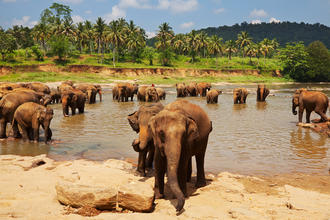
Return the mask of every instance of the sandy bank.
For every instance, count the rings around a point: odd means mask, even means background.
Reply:
[[[99,212],[95,210],[78,210],[61,205],[57,200],[55,186],[61,177],[63,168],[71,166],[74,161],[56,162],[43,155],[36,157],[25,157],[4,155],[0,157],[0,219],[18,218],[27,219],[77,219],[88,218],[74,213],[89,214],[93,213],[98,215],[87,219],[218,219],[330,219],[330,176],[318,176],[299,174],[295,174],[267,177],[257,177],[237,175],[225,172],[215,175],[208,174],[208,186],[195,190],[192,183],[189,183],[189,197],[186,201],[185,209],[180,215],[176,215],[174,205],[177,200],[171,200],[171,193],[167,190],[166,195],[167,199],[155,200],[155,210],[151,213],[137,213],[127,212],[123,213],[113,212]],[[99,163],[88,161],[83,161],[84,165],[94,169]],[[76,165],[73,176],[80,174],[82,168]],[[153,178],[145,180],[147,184],[152,184]],[[117,176],[109,174],[109,179]],[[95,172],[95,176],[104,174]],[[114,167],[121,170],[120,166]],[[127,162],[118,161],[122,164]]]
[[[230,74],[231,75],[253,75],[258,76],[261,72],[258,70],[249,69],[243,70],[225,70],[203,69],[177,68],[114,68],[103,66],[81,65],[77,65],[57,66],[53,64],[43,64],[39,65],[26,65],[10,67],[11,66],[0,66],[0,75],[16,72],[59,72],[82,73],[95,73],[106,76],[148,76],[155,75],[174,76],[178,77],[193,76],[222,76]],[[276,70],[272,70],[271,72],[273,76],[277,77],[281,77],[280,71]]]

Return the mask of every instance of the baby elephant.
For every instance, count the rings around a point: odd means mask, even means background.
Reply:
[[[51,140],[52,134],[50,127],[50,123],[53,117],[53,110],[49,107],[45,107],[39,104],[31,102],[27,102],[19,106],[16,110],[14,114],[13,122],[17,127],[17,124],[21,127],[22,131],[23,139],[25,140],[29,139],[30,140],[34,140],[36,143],[39,139],[39,129],[40,125],[43,127],[45,135],[45,142]]]
[[[206,99],[208,104],[218,103],[218,97],[221,93],[222,95],[222,91],[220,90],[212,89],[208,91],[207,90]]]

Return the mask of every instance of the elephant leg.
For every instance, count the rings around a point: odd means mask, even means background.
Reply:
[[[79,107],[78,110],[80,114],[84,113],[84,105],[83,105]]]
[[[304,108],[300,108],[299,106],[299,117],[298,115],[299,119],[299,123],[303,122],[302,121],[303,114],[304,110]]]
[[[29,139],[29,132],[28,128],[23,125],[20,125],[20,127],[22,131],[22,136],[24,141],[30,140]]]
[[[152,168],[153,166],[154,156],[155,148],[152,142],[149,147],[148,153],[146,161],[146,167],[148,168]]]
[[[306,123],[310,123],[310,119],[311,111],[310,111],[306,109]]]
[[[204,169],[204,165],[205,151],[204,151],[200,153],[196,155],[195,154],[196,159],[197,171],[197,181],[195,185],[197,188],[205,186],[206,184]]]
[[[187,182],[190,182],[191,181],[192,169],[192,161],[191,156],[188,161],[187,172]]]
[[[155,188],[154,186],[155,194],[155,198],[158,199],[163,198],[164,196],[164,178],[166,170],[166,160],[163,156],[162,158],[160,151],[158,147],[156,147],[155,150]]]
[[[15,138],[21,138],[22,136],[19,131],[17,122],[12,124],[13,136]]]
[[[34,142],[38,142],[39,138],[39,125],[37,128],[33,128],[33,138]]]
[[[321,110],[315,109],[315,112],[321,116],[321,120],[322,122],[326,122],[328,119],[325,113],[326,113],[326,110],[324,110],[324,112]]]
[[[147,150],[143,150],[145,151],[139,152],[138,159],[138,165],[137,170],[142,176],[146,176],[145,171],[145,162],[146,160]]]

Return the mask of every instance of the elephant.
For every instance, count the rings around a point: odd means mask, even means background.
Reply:
[[[308,91],[305,89],[298,89],[294,94],[292,100],[292,114],[297,115],[296,107],[298,106],[299,108],[299,114],[298,118],[300,124],[302,121],[303,113],[306,108],[306,123],[310,123],[310,115],[312,111],[314,111],[321,116],[321,121],[325,123],[328,119],[326,115],[326,112],[329,105],[329,100],[327,96],[323,93],[318,91]]]
[[[220,90],[212,89],[208,91],[207,90],[206,100],[207,98],[207,103],[209,104],[218,103],[218,97],[221,93],[222,95],[222,91]]]
[[[17,127],[18,124],[22,131],[22,135],[24,140],[34,140],[34,142],[38,142],[39,138],[39,129],[40,125],[43,127],[45,136],[45,142],[50,141],[52,136],[52,132],[50,128],[50,123],[53,117],[53,111],[50,107],[46,107],[42,105],[32,102],[26,102],[18,107],[15,112],[12,123],[12,127]]]
[[[133,101],[134,95],[135,94],[139,93],[138,92],[139,85],[137,84],[132,84],[128,83],[127,86],[127,91],[126,91],[128,99],[130,96],[131,100],[132,101]]]
[[[74,87],[74,85],[73,81],[69,80],[67,80],[63,82],[60,84],[65,84],[70,86],[73,87]]]
[[[75,115],[75,111],[77,107],[79,112],[80,113],[84,113],[86,98],[85,94],[81,91],[77,89],[72,89],[70,90],[66,90],[61,94],[61,98],[63,113],[64,116],[67,117],[69,116],[69,106],[71,109],[72,115]]]
[[[24,83],[9,83],[5,82],[7,83],[0,83],[0,89],[13,90],[17,88],[21,88],[26,86],[25,85]]]
[[[42,102],[42,98],[38,94],[24,91],[15,91],[17,92],[12,92],[5,95],[0,101],[0,138],[6,138],[6,127],[7,123],[12,123],[13,118],[16,110],[20,105],[26,102],[34,102],[39,104]],[[21,137],[17,126],[14,125],[13,129],[14,135],[15,138]]]
[[[248,92],[246,88],[235,88],[233,91],[234,104],[245,103],[246,103],[246,99],[248,95]]]
[[[53,104],[58,103],[60,102],[61,96],[60,92],[56,89],[51,89],[51,93],[50,94],[52,101]]]
[[[145,168],[152,168],[152,166],[154,155],[154,148],[152,136],[150,130],[148,130],[148,123],[150,118],[159,112],[165,107],[160,103],[152,103],[154,104],[143,105],[136,111],[128,116],[127,118],[132,128],[135,132],[139,133],[139,138],[133,141],[132,145],[135,151],[139,152],[138,161],[138,165],[137,170],[141,175],[145,176]],[[140,147],[144,149],[143,151],[139,151]]]
[[[92,104],[96,102],[96,99],[97,89],[94,85],[90,84],[79,84],[75,86],[75,88],[81,90],[84,94],[85,92],[86,98],[87,96],[86,101],[90,104]]]
[[[187,90],[189,95],[192,96],[197,96],[198,94],[197,84],[196,82],[193,82],[189,83],[186,87]]]
[[[26,88],[31,89],[37,92],[41,92],[46,94],[50,94],[50,90],[49,86],[48,86],[43,83],[37,82],[32,82],[34,83],[29,83],[24,86]]]
[[[269,89],[264,86],[266,85],[258,85],[257,92],[257,102],[264,102],[266,98],[269,94],[270,93]]]
[[[212,88],[210,87],[212,87],[210,83],[202,82],[201,82],[197,84],[197,89],[198,93],[201,97],[205,97],[206,96],[206,92]]]
[[[188,94],[185,83],[178,83],[177,85],[176,83],[177,97],[186,97]]]
[[[118,102],[122,101],[123,103],[124,101],[127,102],[128,100],[128,89],[127,84],[118,84],[117,86],[118,90],[117,88],[118,93],[117,98],[118,96]]]
[[[156,88],[157,93],[160,100],[165,100],[166,96],[166,93],[164,89],[162,88]]]
[[[164,175],[167,169],[168,180],[171,189],[178,200],[176,207],[177,212],[183,209],[185,201],[185,195],[187,195],[186,182],[191,180],[191,157],[196,156],[197,174],[197,178],[196,187],[201,187],[206,185],[204,166],[205,153],[209,135],[212,130],[212,123],[208,116],[202,108],[185,100],[178,100],[169,104],[161,111],[150,119],[148,125],[151,131],[155,148],[155,198],[162,198],[164,193]],[[144,150],[142,146],[139,146],[140,150]]]
[[[61,94],[68,90],[71,90],[75,88],[73,87],[72,86],[65,83],[63,83],[57,87],[57,89],[60,93]]]
[[[149,86],[151,87],[147,87],[145,91],[145,101],[148,102],[158,102],[160,100],[156,89],[155,87]]]
[[[97,90],[97,94],[99,94],[99,99],[101,103],[102,101],[102,89],[101,85],[97,85],[99,84],[95,85],[93,86],[95,86]]]
[[[146,90],[148,86],[141,86],[138,88],[137,97],[138,101],[147,101],[145,100]]]

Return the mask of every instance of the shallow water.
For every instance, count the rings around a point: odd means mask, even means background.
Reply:
[[[306,129],[297,127],[298,116],[293,115],[291,111],[291,97],[294,90],[303,87],[323,91],[330,97],[330,84],[290,84],[286,85],[276,84],[268,86],[271,90],[271,95],[267,97],[267,103],[256,103],[256,85],[244,85],[250,91],[246,104],[233,105],[232,89],[243,85],[218,84],[214,87],[222,89],[223,93],[219,98],[219,104],[206,104],[205,98],[197,97],[184,98],[201,106],[208,114],[213,123],[213,130],[210,136],[206,154],[205,167],[207,171],[212,172],[228,171],[246,174],[270,174],[300,172],[323,174],[327,174],[330,166],[330,138]],[[63,117],[60,104],[52,105],[55,113],[51,126],[53,133],[53,143],[47,145],[43,143],[32,143],[9,139],[0,141],[0,154],[34,155],[47,154],[52,158],[60,160],[83,158],[94,160],[105,160],[111,158],[123,159],[128,158],[137,158],[137,154],[131,147],[132,140],[138,136],[130,127],[126,118],[128,114],[137,110],[139,106],[144,104],[136,101],[124,103],[113,102],[110,91],[105,91],[103,102],[86,106],[85,114],[77,115],[70,117]],[[167,88],[167,98],[161,103],[166,104],[176,100],[175,88]],[[313,113],[311,119],[320,117]]]

